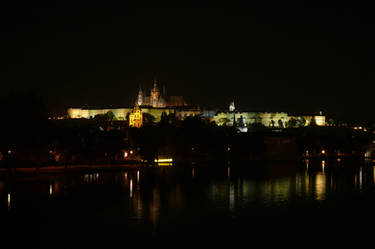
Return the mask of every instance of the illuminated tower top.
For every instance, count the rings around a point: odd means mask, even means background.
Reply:
[[[143,102],[143,93],[141,89],[141,87],[140,87],[137,98],[137,104],[140,106],[142,106]]]
[[[235,105],[233,100],[229,106],[229,111],[232,112],[235,110]]]
[[[160,90],[158,89],[156,80],[154,79],[153,87],[151,91],[150,97],[151,105],[153,106],[157,106],[158,104],[159,97],[160,95]]]

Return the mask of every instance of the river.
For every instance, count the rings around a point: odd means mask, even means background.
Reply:
[[[19,172],[15,174],[0,173],[0,194],[1,242],[14,244],[23,243],[45,245],[51,248],[84,245],[119,245],[137,247],[190,248],[198,245],[235,247],[241,244],[271,246],[294,246],[312,247],[345,244],[352,241],[362,242],[371,239],[373,219],[375,207],[375,172],[372,163],[352,163],[319,161],[311,162],[304,161],[300,163],[270,163],[259,165],[255,163],[243,165],[220,164],[212,166],[198,165],[181,167],[177,165],[155,168],[136,168],[120,170],[96,169],[48,173],[38,172]]]

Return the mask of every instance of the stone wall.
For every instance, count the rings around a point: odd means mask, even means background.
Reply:
[[[284,112],[234,112],[236,113],[230,112],[220,112],[215,115],[213,119],[218,125],[224,125],[233,126],[233,120],[235,119],[236,124],[239,125],[241,118],[244,126],[250,126],[256,123],[262,124],[267,127],[272,126],[281,128],[287,126],[288,122],[292,119],[298,120],[299,122],[303,123],[303,119],[305,121],[305,125],[309,125],[313,118],[318,126],[325,126],[325,116],[291,116]]]

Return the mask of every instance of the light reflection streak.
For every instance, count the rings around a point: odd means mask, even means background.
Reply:
[[[234,207],[235,197],[234,185],[232,184],[230,184],[229,187],[229,207],[230,211],[233,211]]]
[[[359,170],[359,188],[362,189],[363,185],[363,172],[361,167]]]
[[[53,192],[53,187],[51,183],[49,186],[49,195],[52,196]]]
[[[227,168],[227,174],[229,178],[231,174],[231,173],[229,165]]]
[[[84,174],[83,177],[83,182],[86,184],[95,183],[99,183],[99,179],[100,175],[99,173],[87,173],[89,174]]]
[[[137,182],[138,184],[140,177],[140,173],[138,169],[137,174]]]
[[[152,202],[150,204],[150,219],[153,225],[154,225],[157,223],[159,216],[161,200],[160,199],[160,193],[158,189],[154,189],[153,192]]]
[[[133,195],[133,181],[134,180],[130,179],[129,191],[131,192],[129,194],[130,196],[131,199]]]
[[[11,195],[9,192],[8,194],[7,202],[8,206],[8,211],[10,209],[11,205]]]
[[[318,173],[316,174],[315,183],[315,187],[316,199],[319,200],[323,200],[325,196],[326,192],[326,176],[322,173]]]

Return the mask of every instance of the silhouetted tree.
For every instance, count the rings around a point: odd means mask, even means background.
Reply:
[[[149,125],[154,124],[155,120],[155,118],[152,114],[146,113],[142,113],[143,117],[143,124],[145,125]]]

